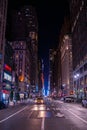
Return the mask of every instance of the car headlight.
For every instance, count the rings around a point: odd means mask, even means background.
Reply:
[[[41,103],[43,103],[43,100],[41,100]]]

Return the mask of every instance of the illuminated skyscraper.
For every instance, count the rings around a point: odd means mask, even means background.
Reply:
[[[29,72],[30,84],[32,88],[32,89],[36,90],[37,89],[38,91],[38,64],[37,66],[38,58],[38,24],[37,17],[36,13],[35,8],[34,8],[31,6],[24,6],[18,9],[19,10],[14,10],[12,14],[12,31],[11,29],[12,35],[12,42],[13,40],[16,44],[18,43],[18,49],[19,53],[24,47],[23,46],[26,46],[28,51],[30,51],[26,54],[29,54],[26,61],[30,61],[28,63],[29,69],[28,74]],[[23,58],[26,53],[27,52],[23,53],[22,52]],[[22,46],[23,48],[21,48],[20,43],[22,43]],[[27,69],[23,69],[20,71],[25,70]],[[25,67],[27,66],[22,66]],[[19,67],[18,70],[20,69]],[[19,41],[19,44],[18,42]],[[26,52],[26,49],[25,50]]]

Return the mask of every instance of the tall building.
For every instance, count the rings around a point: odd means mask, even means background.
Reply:
[[[44,85],[44,64],[42,59],[39,59],[39,67],[38,72],[39,70],[38,75],[39,79],[38,80],[39,84],[39,88],[38,88],[40,95],[44,95],[45,90]]]
[[[37,65],[38,61],[38,24],[37,17],[35,9],[31,6],[24,6],[18,9],[19,10],[14,10],[12,14],[12,31],[11,29],[12,35],[12,42],[13,40],[16,44],[16,47],[18,47],[18,50],[16,51],[19,51],[18,53],[20,53],[20,51],[22,49],[26,49],[25,50],[25,52],[23,54],[21,52],[21,55],[23,55],[23,57],[26,57],[27,61],[29,61],[28,64],[29,68],[29,72],[27,69],[27,73],[29,73],[30,83],[31,88],[36,90],[35,91],[39,90],[38,89],[38,63]],[[26,70],[26,64],[25,66],[22,60],[21,63],[23,65],[24,65],[22,69],[22,70]],[[27,54],[26,56],[26,54],[28,50],[29,55]],[[23,48],[22,48],[20,48],[24,46],[27,46]],[[23,52],[24,50],[22,50]],[[15,44],[14,45],[15,47]],[[23,75],[24,77],[24,74]]]
[[[70,24],[69,17],[67,16],[65,16],[64,21],[64,23],[61,30],[60,37],[60,44],[61,58],[61,84],[62,82],[61,86],[62,84],[61,88],[63,92],[63,95],[70,95],[70,94],[73,89],[73,80],[72,73],[73,75],[72,70],[72,43],[70,31]]]
[[[6,24],[7,10],[7,5],[8,1],[6,0],[0,0],[0,91],[2,88],[2,77],[3,71],[4,57],[4,52],[5,40],[5,36]]]
[[[56,50],[52,49],[50,49],[49,52],[49,73],[48,86],[48,90],[50,94],[55,93],[53,92],[57,92],[57,86],[58,88],[57,84],[58,86],[57,81],[57,73],[58,75],[57,70],[57,66],[56,62],[57,64],[56,60],[57,62],[56,57],[56,52],[57,54]]]
[[[14,52],[9,42],[6,41],[5,46],[5,47],[4,51],[5,49],[4,54],[4,62],[3,71],[2,86],[2,96],[1,100],[5,103],[8,104],[11,99],[13,99],[13,95],[11,98],[10,96],[12,95],[10,95],[12,91],[16,88],[15,80],[15,76],[13,76],[14,68],[14,60],[13,55],[14,57]]]
[[[66,95],[70,95],[70,93],[73,89],[73,85],[72,82],[73,84],[72,79],[73,79],[72,76],[72,46],[71,39],[69,35],[64,35],[63,41],[61,47],[61,62],[62,76],[62,82],[63,94]]]
[[[30,61],[29,59],[28,56],[29,58],[29,53],[28,48],[26,42],[22,41],[17,41],[19,42],[15,41],[10,44],[12,45],[15,55],[14,53],[15,67],[15,71],[17,75],[19,78],[19,89],[23,92],[27,90],[30,84],[30,68],[29,70],[30,67],[30,63],[29,65]]]
[[[57,50],[57,54],[58,64],[58,78],[57,76],[58,80],[58,95],[59,97],[62,96],[62,79],[61,66],[61,48],[60,50],[61,46],[59,45]]]
[[[38,36],[38,24],[36,11],[34,7],[30,6],[24,6],[22,7],[21,7],[15,10],[13,10],[12,14],[11,18],[12,16],[12,28],[11,26],[12,30],[11,28],[12,36],[12,40],[15,40],[18,39],[16,40],[20,39],[18,40],[28,39],[28,41],[30,37],[30,40],[37,40]]]
[[[71,24],[72,39],[72,43],[73,59],[73,81],[75,94],[77,97],[77,99],[81,99],[82,97],[87,96],[87,0],[77,0],[75,1],[71,0],[70,4],[70,8]]]

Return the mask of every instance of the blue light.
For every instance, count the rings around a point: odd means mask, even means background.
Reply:
[[[36,92],[38,92],[38,85],[36,85]]]
[[[3,99],[5,99],[5,94],[3,92]]]

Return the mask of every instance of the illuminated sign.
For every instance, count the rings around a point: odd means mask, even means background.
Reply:
[[[12,81],[12,79],[11,75],[8,74],[4,72],[4,79],[9,80],[7,81]]]
[[[19,76],[19,81],[22,82],[24,81],[24,76],[22,75]]]
[[[5,90],[2,90],[3,93],[8,94],[9,94],[9,91]]]
[[[12,70],[11,67],[6,64],[5,63],[4,67],[6,70],[11,71]]]

